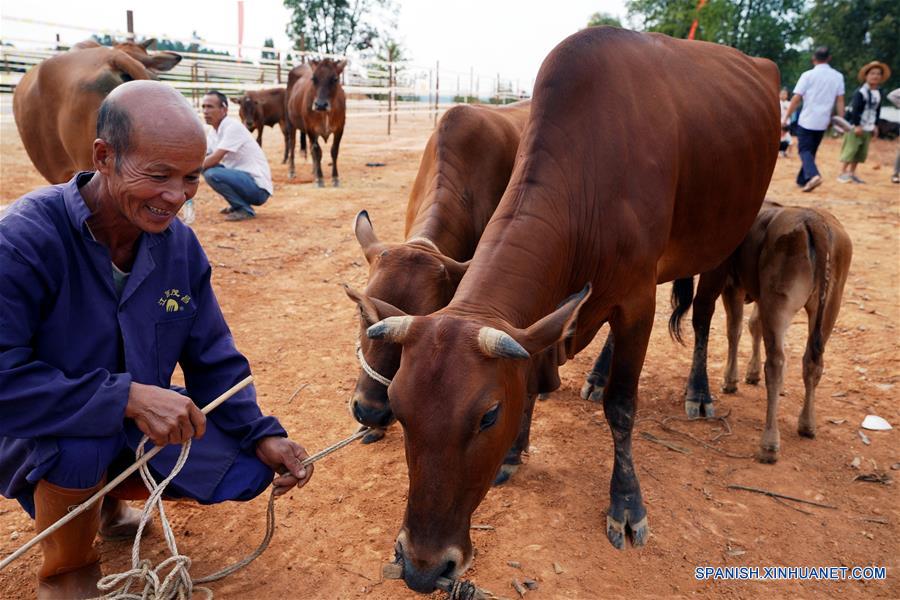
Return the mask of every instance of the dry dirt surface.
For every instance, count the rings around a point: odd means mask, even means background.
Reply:
[[[562,388],[537,406],[527,462],[507,485],[491,491],[473,516],[476,559],[466,577],[501,597],[518,598],[510,581],[531,578],[539,585],[528,598],[723,597],[900,597],[900,503],[897,496],[900,456],[897,431],[867,433],[866,445],[858,427],[867,414],[878,414],[899,428],[900,358],[900,187],[889,182],[897,142],[876,141],[871,158],[858,172],[868,185],[837,184],[839,140],[827,139],[818,155],[826,183],[809,195],[800,193],[792,181],[799,164],[796,155],[779,160],[769,195],[787,204],[823,207],[836,214],[853,238],[854,256],[841,313],[825,354],[825,372],[817,394],[818,438],[800,438],[795,431],[803,395],[801,361],[806,339],[805,313],[797,314],[788,336],[785,387],[779,418],[783,449],[777,465],[762,465],[753,460],[765,418],[765,387],[742,385],[735,395],[718,394],[720,414],[728,413],[729,436],[722,422],[669,422],[679,433],[661,429],[658,420],[683,414],[682,394],[691,359],[691,349],[674,344],[666,333],[669,286],[659,287],[657,321],[642,374],[634,454],[653,534],[646,548],[615,551],[605,539],[605,514],[612,463],[612,441],[600,407],[578,397],[583,378],[600,349],[605,329],[586,351],[562,368]],[[253,222],[225,222],[217,211],[226,204],[203,185],[198,195],[195,228],[214,266],[214,285],[239,347],[251,359],[262,409],[279,417],[291,434],[312,452],[346,436],[356,428],[346,407],[358,370],[354,352],[358,314],[339,286],[342,281],[363,289],[368,269],[349,224],[359,210],[366,208],[382,240],[401,241],[406,201],[432,121],[427,116],[404,116],[388,138],[384,119],[356,118],[350,115],[340,158],[342,188],[288,182],[278,134],[267,130],[264,144],[275,177],[275,193]],[[319,463],[310,485],[277,501],[277,531],[268,551],[252,565],[211,587],[220,598],[416,598],[400,581],[382,580],[381,565],[392,558],[394,540],[404,512],[407,480],[402,431],[394,425],[383,442],[367,446],[355,444]],[[182,551],[193,558],[192,574],[206,575],[246,555],[263,535],[266,499],[262,496],[249,503],[201,507],[184,501],[168,507]],[[697,581],[696,566],[872,566],[888,567],[886,581]],[[1,205],[45,183],[29,163],[8,112],[2,117]],[[34,534],[32,522],[14,501],[0,500],[0,554],[7,555]],[[32,597],[40,556],[36,549],[0,574],[0,598]],[[720,387],[726,346],[721,305],[712,326],[709,358],[711,386]],[[129,568],[130,543],[98,542],[106,574]],[[836,507],[822,508],[727,488],[729,484],[757,487]],[[155,561],[164,559],[164,542],[157,527],[144,542],[143,553]],[[893,485],[853,480],[870,472],[892,477]],[[684,449],[680,452],[646,440],[646,432]],[[749,356],[749,335],[745,333],[740,353],[742,368]]]

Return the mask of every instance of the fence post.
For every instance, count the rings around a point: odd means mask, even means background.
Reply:
[[[276,53],[276,58],[277,62],[276,71],[277,83],[280,84],[282,83],[281,62],[281,53],[280,51]]]
[[[468,92],[466,96],[466,103],[470,103],[470,97],[474,89],[474,69],[470,65],[470,80],[469,85]]]
[[[135,39],[134,33],[133,18],[133,10],[126,10],[127,30],[128,34],[127,39],[129,41],[134,41]]]
[[[388,103],[387,126],[387,133],[389,137],[391,134],[391,122],[393,107],[394,83],[394,66],[391,61],[388,65]]]
[[[434,118],[434,126],[436,126],[437,122],[439,106],[440,88],[439,61],[436,61],[435,76],[435,89]]]

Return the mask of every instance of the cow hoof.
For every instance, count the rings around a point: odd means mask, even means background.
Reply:
[[[816,435],[816,430],[814,425],[799,423],[798,426],[798,434],[803,437],[811,439],[815,439]]]
[[[289,172],[288,177],[289,180],[291,180],[295,179],[295,173],[291,172]]]
[[[634,548],[643,547],[647,542],[650,535],[650,531],[646,514],[640,519],[636,521],[631,517],[630,513],[626,511],[624,520],[620,521],[607,514],[607,536],[609,541],[616,549],[623,550],[629,545]]]
[[[363,438],[362,440],[362,444],[371,444],[379,441],[384,438],[386,434],[386,430],[381,428],[371,428]]]
[[[759,374],[748,374],[745,378],[745,382],[748,384],[753,385],[758,385],[760,378]]]
[[[325,187],[323,179],[317,179],[316,181],[317,187],[322,188],[324,188]]]
[[[492,486],[499,486],[507,482],[518,469],[520,465],[514,464],[502,464]]]
[[[761,446],[756,457],[759,462],[765,464],[773,464],[777,462],[778,458],[779,446]]]
[[[736,393],[738,388],[737,386],[737,382],[727,382],[722,386],[721,390],[723,393],[732,394]]]
[[[714,397],[707,393],[701,393],[699,394],[693,394],[685,398],[685,412],[689,419],[711,418],[715,416]]]
[[[537,399],[541,401],[545,401],[551,398],[551,393],[540,393],[542,394],[538,394]]]
[[[585,400],[589,400],[593,402],[602,402],[604,387],[589,381],[586,381],[581,390],[581,398]]]
[[[333,187],[340,187],[339,179],[337,178],[333,178]]]

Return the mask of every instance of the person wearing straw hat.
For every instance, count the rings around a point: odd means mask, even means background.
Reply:
[[[836,107],[837,114],[843,114],[845,90],[843,76],[829,65],[831,54],[827,47],[822,46],[815,49],[811,58],[815,68],[802,73],[794,89],[794,94],[783,121],[787,125],[793,113],[803,104],[797,124],[798,152],[801,162],[801,167],[796,179],[803,192],[810,192],[820,185],[823,180],[815,162],[816,153]]]
[[[880,115],[881,103],[881,93],[878,88],[882,82],[890,78],[890,69],[887,64],[877,61],[871,61],[862,67],[858,74],[858,80],[864,84],[857,89],[851,100],[847,119],[852,129],[844,133],[840,157],[842,171],[838,178],[839,183],[851,183],[861,184],[866,183],[855,174],[859,164],[866,161],[870,140],[877,133],[876,125]]]
[[[16,201],[0,219],[0,493],[16,500],[35,520],[35,530],[43,531],[129,466],[144,434],[163,450],[148,463],[157,474],[169,474],[185,441],[195,438],[187,463],[166,491],[168,496],[194,499],[203,504],[254,498],[274,482],[278,494],[309,481],[313,469],[301,467],[307,451],[291,440],[276,418],[261,413],[252,385],[240,391],[206,418],[199,409],[249,374],[249,364],[235,346],[210,284],[210,265],[194,233],[174,217],[183,204],[197,192],[206,147],[203,126],[188,102],[173,88],[155,81],[132,81],[114,89],[100,107],[93,149],[94,172],[79,172],[70,182],[33,191]],[[106,537],[134,536],[138,519],[122,498],[137,499],[128,487],[116,491],[40,542],[44,560],[38,571],[38,598],[96,597],[100,569],[93,543],[97,532]],[[186,388],[180,393],[169,388],[176,363],[182,367]]]

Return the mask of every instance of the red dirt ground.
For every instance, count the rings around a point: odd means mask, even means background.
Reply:
[[[562,389],[537,407],[528,461],[508,485],[491,491],[476,513],[473,522],[494,527],[471,532],[478,554],[466,577],[499,596],[517,597],[510,580],[531,577],[540,585],[528,598],[711,597],[900,597],[897,486],[855,481],[854,476],[877,469],[897,479],[900,455],[896,431],[867,433],[872,445],[864,445],[857,432],[864,415],[874,412],[900,427],[900,343],[900,187],[888,181],[897,143],[876,141],[870,161],[859,169],[865,186],[836,184],[839,141],[827,139],[819,155],[826,183],[812,194],[800,194],[793,183],[797,156],[779,160],[769,194],[784,203],[828,208],[840,219],[853,238],[855,254],[839,320],[826,351],[826,369],[818,394],[818,439],[799,438],[795,430],[803,393],[800,364],[806,337],[805,315],[798,314],[789,333],[785,393],[781,408],[782,456],[777,465],[762,465],[749,458],[728,458],[680,435],[664,432],[652,420],[682,413],[682,394],[691,352],[673,343],[667,336],[668,288],[660,288],[656,326],[644,367],[634,453],[654,535],[645,549],[618,552],[605,540],[605,513],[612,462],[611,439],[599,406],[579,399],[579,388],[603,339],[562,368]],[[292,434],[312,452],[348,435],[356,427],[345,408],[358,370],[353,351],[357,327],[355,308],[337,284],[364,287],[367,269],[349,224],[359,209],[367,208],[382,240],[401,240],[406,199],[432,122],[426,116],[404,117],[388,138],[383,119],[354,119],[351,113],[340,159],[343,187],[336,189],[287,182],[278,135],[266,131],[265,147],[275,175],[276,193],[253,222],[227,223],[217,212],[225,204],[202,185],[195,228],[215,267],[214,284],[239,347],[252,361],[262,409],[278,416]],[[389,559],[405,505],[406,475],[401,429],[393,427],[383,442],[369,446],[355,445],[321,462],[309,486],[277,502],[278,529],[270,549],[254,564],[212,587],[220,598],[417,598],[402,582],[381,580],[381,565]],[[249,503],[202,507],[178,502],[169,509],[182,550],[194,559],[193,574],[205,575],[247,554],[262,536],[266,500],[259,498]],[[887,581],[799,582],[696,581],[693,568],[700,566],[887,566]],[[733,434],[710,444],[733,454],[750,455],[756,450],[765,414],[765,388],[742,385],[736,395],[719,395],[719,411],[729,412]],[[1,205],[45,183],[29,163],[8,113],[2,117]],[[14,501],[0,500],[0,554],[7,555],[34,534],[31,521]],[[0,598],[32,597],[39,552],[33,551],[0,574]],[[725,350],[723,310],[714,319],[710,347],[710,384],[720,386]],[[837,511],[792,503],[726,488],[732,483],[758,487],[837,506]],[[130,543],[98,542],[106,573],[128,568]],[[674,423],[703,441],[716,435],[718,423]],[[158,527],[144,543],[144,553],[157,561],[165,557]],[[689,449],[689,454],[676,453],[640,437],[645,431]],[[744,334],[740,363],[747,364],[749,336]],[[371,161],[387,162],[384,168],[365,167]],[[855,457],[862,459],[858,471],[850,466]]]

